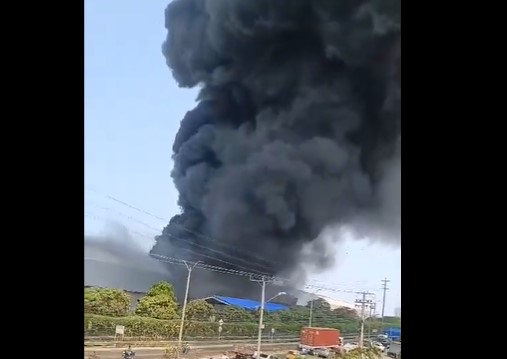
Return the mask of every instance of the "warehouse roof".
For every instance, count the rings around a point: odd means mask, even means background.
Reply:
[[[219,304],[238,307],[247,310],[257,310],[262,304],[258,301],[253,300],[221,296],[213,296],[211,297],[205,298],[206,301],[213,304]],[[268,312],[273,312],[283,310],[287,310],[288,308],[287,306],[280,304],[268,302],[269,303],[265,303],[265,310]]]

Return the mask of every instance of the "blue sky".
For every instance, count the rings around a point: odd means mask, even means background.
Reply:
[[[164,10],[169,0],[152,0],[148,1],[130,0],[85,0],[85,230],[87,234],[97,234],[105,230],[110,222],[115,221],[127,227],[139,245],[145,249],[150,249],[153,236],[165,225],[170,217],[178,212],[177,193],[171,180],[170,173],[172,167],[171,146],[180,121],[186,111],[194,107],[197,91],[179,88],[173,79],[160,50],[166,35],[164,24]],[[336,267],[332,270],[312,277],[328,283],[339,283],[341,288],[375,291],[380,300],[380,280],[387,276],[391,281],[386,302],[386,315],[392,315],[396,307],[400,306],[400,264],[400,250],[360,241],[347,241],[341,245]],[[352,302],[356,296],[349,293],[320,291],[321,294]],[[126,203],[151,214],[143,213],[126,205]]]

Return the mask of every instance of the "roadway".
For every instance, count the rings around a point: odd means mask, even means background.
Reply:
[[[211,344],[192,346],[189,355],[181,355],[179,359],[197,359],[214,357],[218,357],[223,352],[233,350],[235,346],[234,344]],[[85,348],[85,359],[92,358],[91,354],[95,352],[97,356],[96,359],[120,359],[124,348]],[[136,354],[134,359],[154,358],[158,358],[162,359],[164,354],[165,348],[163,347],[145,348],[138,348],[132,347]],[[261,348],[268,348],[268,352],[284,351],[292,348],[296,348],[297,343],[263,343]],[[250,347],[254,346],[251,344],[246,344]]]
[[[164,348],[145,348],[141,349],[136,349],[135,352],[136,352],[135,359],[148,359],[152,358],[163,359],[164,352]],[[120,359],[123,349],[108,349],[107,350],[101,349],[96,350],[97,355],[96,359]],[[224,348],[219,348],[214,351],[210,351],[207,356],[203,351],[201,355],[187,356],[181,356],[181,359],[207,359],[211,357],[220,358],[221,350],[218,350]],[[86,351],[85,359],[88,359],[92,353],[91,351]],[[388,356],[384,354],[382,359],[388,359]]]
[[[191,351],[188,355],[179,357],[182,359],[208,359],[213,356],[215,358],[223,352],[232,350],[236,347],[246,346],[252,348],[257,344],[251,341],[239,343],[235,341],[227,342],[211,344],[210,342],[198,345],[197,343],[191,345]],[[85,347],[85,359],[91,358],[92,353],[96,353],[96,359],[120,359],[122,351],[126,348],[96,347]],[[132,347],[136,354],[135,358],[138,359],[158,358],[162,359],[166,347],[162,346],[152,347],[137,347],[134,345]],[[296,349],[298,343],[293,341],[287,342],[262,343],[262,348],[270,353],[275,352],[283,352],[290,349]],[[346,342],[353,339],[350,337],[346,338]]]

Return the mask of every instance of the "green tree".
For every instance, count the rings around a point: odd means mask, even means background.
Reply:
[[[341,307],[337,308],[332,311],[334,316],[338,318],[346,319],[355,321],[359,320],[359,317],[356,310],[350,308],[344,307]]]
[[[84,297],[85,312],[93,314],[116,317],[125,316],[129,313],[130,309],[131,300],[130,296],[121,290],[105,288],[85,288]]]
[[[169,282],[159,282],[152,287],[147,294],[139,300],[135,313],[140,316],[149,317],[159,319],[164,319],[168,320],[177,318],[178,306],[173,287]]]
[[[384,323],[385,327],[393,327],[400,328],[401,326],[401,318],[398,317],[386,316],[384,318]]]
[[[311,300],[305,307],[310,308],[313,306],[312,313],[312,326],[332,326],[332,324],[336,324],[336,319],[335,319],[329,303],[325,300],[321,298],[316,298],[318,299],[313,300],[313,305]]]
[[[175,294],[173,285],[170,283],[165,281],[161,281],[153,285],[150,289],[147,294],[147,296],[152,297],[161,295],[164,296],[171,298],[174,302],[178,302]]]
[[[303,324],[308,323],[310,311],[308,307],[298,306],[299,307],[292,308],[288,310],[279,311],[271,314],[269,316],[270,319],[273,319],[273,321],[284,323],[294,323]]]
[[[329,303],[324,299],[320,298],[316,298],[318,299],[313,300],[313,310],[316,311],[324,312],[328,313],[331,312],[331,307]],[[309,301],[306,306],[306,307],[310,308],[312,306],[312,302],[310,301]]]
[[[212,305],[201,299],[197,299],[199,300],[194,300],[189,302],[186,308],[186,318],[191,321],[209,321],[211,317],[216,315],[215,310]]]
[[[222,319],[226,322],[254,322],[254,314],[243,309],[231,306],[226,306],[224,309],[217,313],[216,318],[218,320]]]

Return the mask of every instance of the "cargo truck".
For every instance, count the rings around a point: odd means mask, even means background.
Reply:
[[[328,328],[304,327],[301,331],[300,342],[299,346],[301,350],[309,351],[310,350],[312,351],[318,349],[324,348],[335,349],[339,349],[342,345],[342,340],[340,336],[340,332],[338,329]]]
[[[401,339],[401,328],[396,328],[392,327],[384,330],[384,335],[392,341],[400,341]]]

